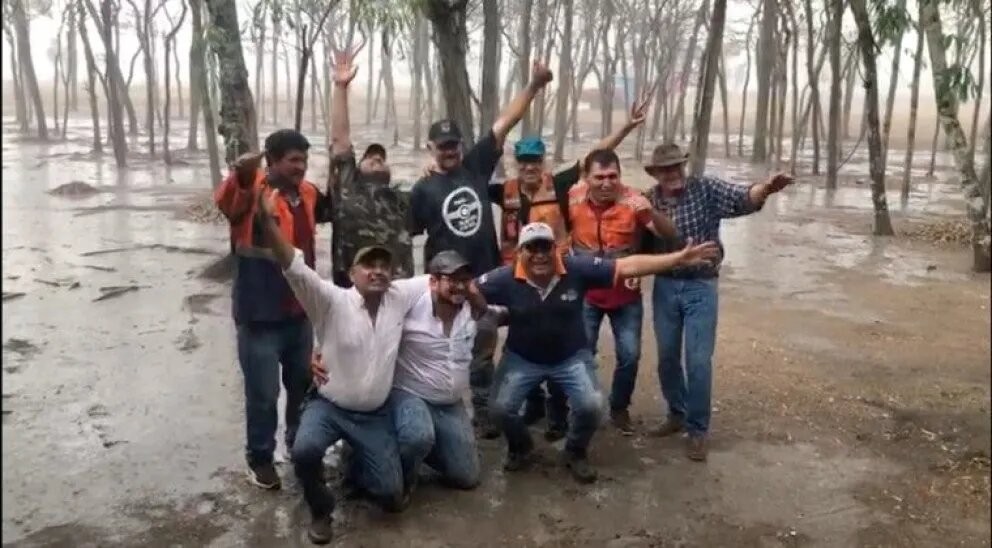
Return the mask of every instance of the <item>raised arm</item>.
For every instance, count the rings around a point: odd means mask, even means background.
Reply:
[[[593,150],[604,149],[613,150],[634,130],[645,122],[648,109],[653,88],[648,90],[643,91],[633,105],[629,114],[628,120],[621,126],[612,133],[600,140],[595,146]]]
[[[360,51],[364,43],[355,48],[348,47],[344,50],[335,50],[333,54],[333,73],[334,91],[332,101],[331,140],[331,156],[348,152],[352,146],[350,138],[350,121],[348,107],[348,87],[357,74],[358,67],[352,62]]]
[[[682,250],[672,253],[656,255],[631,255],[616,260],[616,274],[620,279],[633,278],[661,273],[679,267],[703,266],[719,256],[720,248],[715,242],[705,242],[695,246],[690,239]]]
[[[319,332],[323,332],[323,324],[331,307],[335,292],[340,290],[335,286],[324,280],[311,268],[305,264],[302,252],[294,248],[276,223],[272,201],[278,191],[274,191],[270,194],[260,190],[257,203],[258,221],[261,225],[267,243],[274,259],[282,270],[289,285],[309,318]]]
[[[502,147],[506,137],[511,130],[523,117],[532,101],[545,86],[553,80],[553,73],[543,64],[539,62],[534,62],[532,69],[530,82],[512,100],[500,113],[493,125],[492,130],[498,145]]]

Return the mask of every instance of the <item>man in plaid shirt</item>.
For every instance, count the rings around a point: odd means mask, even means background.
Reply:
[[[678,240],[714,241],[720,244],[720,254],[710,265],[678,268],[655,276],[653,291],[653,320],[659,355],[659,377],[663,394],[668,404],[668,419],[654,434],[665,437],[685,430],[688,434],[687,456],[694,461],[705,461],[707,454],[706,438],[711,414],[712,360],[715,345],[718,308],[718,276],[724,250],[718,236],[721,219],[748,215],[761,209],[767,197],[791,184],[794,180],[786,174],[775,174],[765,182],[744,186],[705,176],[686,176],[684,168],[689,156],[674,144],[665,144],[654,148],[651,163],[644,168],[658,182],[647,194],[654,208],[664,213],[676,225]],[[679,242],[659,242],[659,253],[678,248]],[[682,367],[683,337],[685,341],[685,374]]]

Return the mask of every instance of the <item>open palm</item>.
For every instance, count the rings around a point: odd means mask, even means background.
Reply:
[[[335,49],[333,55],[333,80],[335,84],[342,86],[347,86],[355,78],[358,68],[354,61],[364,45],[364,41],[356,47],[347,47],[341,50]]]

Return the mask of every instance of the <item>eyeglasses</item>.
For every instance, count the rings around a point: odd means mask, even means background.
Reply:
[[[522,247],[529,253],[550,253],[553,248],[553,242],[546,240],[539,240],[537,241],[529,242]]]

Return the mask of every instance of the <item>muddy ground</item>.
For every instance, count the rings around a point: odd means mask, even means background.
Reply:
[[[728,255],[722,283],[711,457],[705,465],[686,461],[680,440],[618,435],[606,427],[595,438],[591,456],[602,478],[590,487],[576,485],[554,462],[557,448],[538,444],[543,463],[527,473],[508,475],[501,471],[502,441],[481,441],[485,479],[475,492],[452,492],[430,484],[419,490],[408,512],[388,516],[360,502],[344,502],[339,509],[338,546],[989,546],[990,366],[989,277],[971,275],[966,248],[869,237],[870,206],[864,158],[857,154],[845,168],[844,188],[828,194],[817,178],[804,178],[756,215],[724,224]],[[119,174],[109,158],[90,158],[85,120],[68,142],[44,146],[15,139],[5,123],[3,147],[3,541],[5,546],[303,546],[306,514],[289,466],[281,467],[287,486],[279,493],[259,492],[244,481],[242,390],[229,311],[229,285],[199,275],[227,249],[225,227],[182,220],[191,201],[200,200],[209,184],[204,159],[194,154],[170,169],[136,155],[129,170]],[[962,202],[945,169],[935,181],[918,176],[908,203],[891,194],[895,227],[960,216]],[[642,432],[661,419],[664,410],[656,375],[656,352],[646,317],[642,365],[632,410]],[[399,179],[410,178],[422,159],[396,151],[391,156]],[[722,160],[711,171],[744,181],[752,169]],[[614,364],[609,336],[602,337],[600,373],[606,380]],[[50,191],[75,180],[97,189],[54,196]],[[320,264],[326,276],[328,229],[322,227]],[[327,160],[316,157],[313,179],[322,180]],[[631,162],[626,173],[638,185],[645,181]]]

